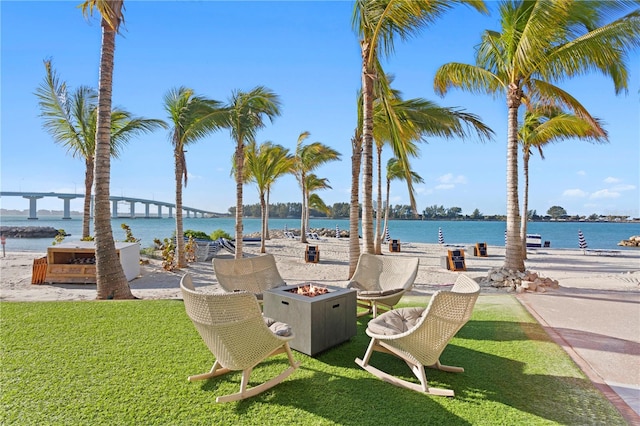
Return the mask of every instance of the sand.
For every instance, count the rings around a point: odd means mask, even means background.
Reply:
[[[561,288],[575,288],[620,291],[625,292],[640,292],[640,250],[624,249],[617,251],[615,255],[584,254],[581,250],[573,250],[544,248],[531,250],[526,261],[527,270],[558,281]],[[304,263],[304,245],[297,240],[283,239],[272,239],[267,242],[267,252],[274,255],[281,275],[289,285],[309,281],[327,285],[346,286],[348,277],[348,239],[329,238],[317,243],[320,251],[320,264]],[[96,284],[51,284],[31,285],[33,259],[43,257],[46,253],[8,251],[5,257],[0,257],[0,301],[53,301],[94,300],[96,296]],[[186,268],[169,272],[163,270],[158,260],[151,259],[147,265],[141,265],[141,274],[130,282],[132,293],[142,299],[180,299],[179,280],[186,273],[192,274],[196,287],[210,286],[210,291],[218,291],[211,261],[192,263]],[[460,272],[449,271],[441,266],[441,259],[451,247],[428,244],[403,244],[401,253],[390,253],[385,246],[382,254],[393,256],[414,256],[420,259],[419,271],[411,295],[428,295],[453,283]],[[473,257],[466,253],[467,275],[479,280],[487,276],[490,269],[503,266],[504,247],[488,246],[488,257]],[[244,252],[249,256],[259,255],[259,243],[245,243]],[[506,290],[483,285],[482,293],[506,292]],[[222,253],[218,255],[231,258],[231,254]]]

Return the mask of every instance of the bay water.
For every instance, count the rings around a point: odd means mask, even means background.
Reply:
[[[481,241],[494,246],[504,246],[506,223],[501,221],[444,221],[390,220],[389,225],[389,234],[392,239],[398,239],[403,243],[438,243],[438,230],[441,229],[445,244],[471,245]],[[542,241],[550,241],[550,249],[578,249],[578,231],[581,230],[590,249],[609,249],[624,250],[616,244],[634,235],[640,235],[640,223],[620,222],[529,222],[528,233],[539,234]],[[134,237],[140,240],[142,248],[153,246],[154,239],[170,238],[175,232],[175,218],[145,218],[115,218],[111,221],[115,241],[122,241],[126,238],[125,231],[120,227],[123,223],[130,227]],[[62,229],[71,236],[65,237],[64,242],[78,241],[81,237],[82,219],[79,215],[66,220],[52,216],[41,216],[36,220],[31,220],[24,216],[0,216],[0,226],[50,226],[56,229]],[[221,229],[233,237],[235,226],[235,218],[188,218],[184,217],[184,230],[202,231],[209,235],[216,230]],[[7,238],[6,251],[22,251],[45,252],[48,246],[53,242],[53,238]],[[323,219],[310,219],[311,228],[321,228],[349,230],[349,219]],[[292,218],[285,219],[273,218],[269,221],[270,229],[300,229],[300,220]],[[257,218],[245,218],[243,222],[245,235],[260,232],[261,220]]]

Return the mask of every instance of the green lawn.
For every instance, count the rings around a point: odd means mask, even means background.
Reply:
[[[622,417],[511,295],[480,296],[471,320],[452,341],[441,357],[442,363],[465,367],[463,374],[448,373],[429,369],[427,373],[432,385],[456,390],[455,398],[428,396],[390,385],[365,372],[354,363],[354,359],[363,355],[369,340],[364,332],[369,317],[359,318],[357,337],[314,358],[293,351],[302,364],[287,380],[257,397],[236,403],[216,404],[215,396],[238,391],[240,372],[201,382],[187,382],[187,375],[208,371],[214,360],[186,315],[182,300],[1,303],[1,424],[120,425],[247,424],[256,425],[311,424],[376,425],[439,424],[625,424]],[[374,354],[371,363],[406,378],[414,378],[403,362],[384,354]],[[287,367],[285,355],[280,355],[253,370],[252,381],[265,380]],[[424,302],[412,298],[408,303]]]

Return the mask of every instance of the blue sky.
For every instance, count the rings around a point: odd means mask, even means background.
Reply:
[[[227,102],[233,90],[248,90],[262,84],[280,95],[283,114],[258,133],[257,142],[272,141],[294,150],[299,133],[311,131],[310,141],[321,141],[342,153],[342,160],[319,168],[317,175],[328,178],[333,189],[319,193],[327,204],[350,201],[350,142],[356,123],[356,93],[360,86],[360,53],[357,37],[351,27],[352,1],[173,2],[126,1],[124,32],[116,40],[113,103],[141,117],[167,119],[162,99],[170,88],[188,86],[201,95]],[[97,88],[101,34],[98,18],[85,20],[74,2],[1,1],[1,191],[83,192],[84,161],[72,157],[43,130],[34,92],[44,77],[43,59],[51,58],[59,75],[73,90],[82,84]],[[478,209],[484,214],[505,214],[506,111],[505,100],[453,90],[442,99],[433,92],[433,77],[438,66],[450,61],[473,63],[474,47],[484,29],[498,29],[498,15],[485,16],[458,6],[417,37],[396,43],[396,53],[385,62],[385,70],[396,77],[394,86],[407,98],[423,97],[444,106],[459,107],[477,115],[497,133],[493,141],[431,139],[420,147],[420,159],[413,159],[413,168],[426,182],[416,187],[418,208],[436,205],[461,208],[464,215]],[[639,174],[640,156],[640,53],[633,52],[628,94],[616,96],[611,82],[596,74],[568,81],[561,86],[578,98],[593,115],[605,121],[611,143],[596,145],[574,140],[547,146],[544,161],[536,154],[530,162],[530,208],[543,215],[553,205],[563,206],[569,214],[588,215],[592,213],[640,216]],[[121,158],[111,161],[111,194],[171,202],[174,198],[173,151],[165,129],[131,140]],[[227,131],[220,131],[190,146],[186,155],[190,176],[182,198],[186,206],[222,212],[235,204],[235,186],[230,171],[233,143]],[[293,177],[285,177],[272,188],[271,202],[300,202],[301,194]],[[391,189],[392,204],[409,204],[404,184],[394,182]],[[1,197],[1,208],[28,209],[28,201],[18,197]],[[38,202],[38,208],[62,210],[62,200],[47,197]],[[256,188],[247,185],[244,192],[245,204],[258,203]],[[73,210],[82,210],[80,198],[70,204]]]

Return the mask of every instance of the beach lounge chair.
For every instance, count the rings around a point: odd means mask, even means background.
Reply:
[[[430,367],[449,372],[464,372],[464,368],[441,365],[439,358],[451,339],[468,322],[480,291],[479,285],[472,279],[464,275],[460,275],[451,291],[439,291],[434,294],[426,308],[415,307],[394,309],[368,322],[366,333],[372,338],[363,358],[358,358],[354,361],[364,369],[387,382],[408,389],[433,395],[454,396],[454,390],[434,388],[428,386],[424,367]],[[419,384],[391,375],[369,364],[371,356],[374,351],[391,354],[405,361],[419,381]]]
[[[315,232],[307,232],[306,234],[308,239],[318,241],[327,241],[327,240],[322,238]]]
[[[219,376],[232,371],[243,371],[239,392],[217,397],[216,402],[236,401],[251,397],[271,388],[285,379],[300,365],[294,359],[288,342],[295,337],[290,327],[286,324],[263,317],[258,301],[253,294],[244,292],[224,294],[205,293],[196,291],[193,287],[189,274],[182,278],[180,286],[187,314],[207,346],[215,357],[214,365],[209,372],[188,377],[189,381],[203,380]],[[289,367],[277,376],[252,388],[248,388],[251,373],[254,367],[266,359],[281,353],[287,353]]]
[[[235,245],[230,241],[222,237],[218,240],[223,249],[232,254],[235,254],[236,250]]]
[[[297,238],[293,232],[289,231],[285,231],[284,234],[286,238],[293,239],[297,239]]]
[[[360,256],[353,276],[347,286],[357,291],[358,306],[366,308],[367,312],[363,312],[357,315],[362,316],[372,313],[374,318],[377,316],[379,308],[390,310],[397,304],[405,292],[412,287],[418,271],[419,259],[411,257],[387,256],[382,256],[363,253]]]
[[[229,292],[246,291],[252,293],[261,301],[265,290],[286,285],[279,272],[275,261],[275,257],[271,254],[265,254],[260,256],[236,259],[213,258],[213,265],[216,279],[224,291]]]

